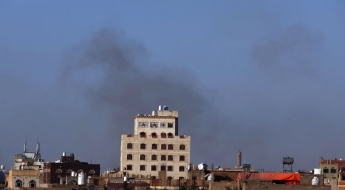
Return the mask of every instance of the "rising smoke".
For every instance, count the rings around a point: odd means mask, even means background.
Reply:
[[[85,87],[83,91],[90,101],[90,105],[99,109],[106,109],[109,117],[109,122],[106,127],[110,135],[105,138],[119,139],[121,134],[129,134],[133,133],[133,120],[135,115],[139,113],[150,114],[151,111],[157,109],[159,105],[169,105],[170,109],[179,110],[180,134],[192,135],[193,142],[192,147],[193,156],[198,157],[199,161],[206,160],[205,150],[211,151],[212,147],[208,146],[208,141],[213,139],[218,133],[222,133],[218,129],[219,125],[222,120],[213,110],[211,102],[202,95],[202,91],[198,89],[199,83],[189,72],[172,68],[145,68],[144,61],[137,59],[145,57],[145,49],[140,45],[129,40],[124,40],[122,35],[115,31],[110,29],[105,29],[96,32],[90,40],[84,44],[80,55],[70,63],[64,72],[64,80],[68,80]],[[119,151],[120,145],[118,139],[111,143],[114,148],[112,157],[119,158]],[[120,160],[113,160],[114,164]],[[90,82],[90,78],[95,79]]]

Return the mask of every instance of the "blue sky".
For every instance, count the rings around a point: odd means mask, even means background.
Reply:
[[[46,160],[58,159],[62,151],[73,151],[84,161],[94,160],[102,165],[102,170],[119,165],[119,138],[122,133],[133,133],[133,116],[139,112],[149,113],[160,104],[168,104],[172,108],[180,111],[180,132],[192,135],[192,163],[204,162],[231,167],[235,165],[236,154],[239,149],[246,155],[246,160],[256,168],[265,168],[269,170],[279,170],[282,156],[295,156],[297,168],[308,170],[317,167],[319,157],[345,157],[334,145],[345,143],[341,135],[344,131],[344,77],[345,5],[342,1],[103,1],[0,1],[0,85],[1,89],[0,126],[0,161],[9,167],[13,162],[13,155],[22,151],[21,146],[27,139],[33,148],[37,138],[42,142],[42,153]],[[90,156],[90,151],[106,156],[100,157]],[[94,143],[106,148],[100,150]],[[326,131],[335,135],[325,135]],[[122,62],[128,66],[120,67]]]

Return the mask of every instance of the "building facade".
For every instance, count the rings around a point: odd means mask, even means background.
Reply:
[[[167,171],[167,179],[178,179],[187,178],[188,169],[187,168],[190,163],[190,147],[191,137],[186,135],[178,136],[178,111],[169,111],[167,106],[159,106],[158,111],[153,111],[151,115],[137,114],[134,119],[134,134],[123,134],[121,137],[121,155],[120,159],[122,171],[130,174],[139,175],[143,175],[154,179],[158,177],[158,171]]]
[[[59,160],[55,162],[50,162],[44,163],[44,174],[42,178],[43,183],[48,184],[66,184],[73,185],[77,184],[77,175],[80,174],[87,176],[99,176],[100,174],[100,164],[90,164],[87,162],[80,162],[79,160],[75,160],[74,158],[74,154],[70,152],[70,155],[68,155],[64,152],[60,159],[61,160]]]
[[[40,145],[41,144],[37,143],[36,152],[28,152],[26,146],[26,142],[24,145],[24,154],[16,154],[14,158],[14,164],[12,168],[9,172],[8,179],[8,187],[11,189],[18,189],[24,187],[29,187],[31,188],[36,187],[40,187],[40,178],[43,174],[44,161],[41,157],[40,150]]]

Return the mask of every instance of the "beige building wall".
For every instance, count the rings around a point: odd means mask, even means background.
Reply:
[[[320,164],[321,174],[323,174],[324,178],[324,185],[330,185],[332,181],[337,181],[338,179],[339,173],[338,164]]]
[[[143,175],[149,177],[154,177],[158,178],[158,171],[167,171],[167,177],[174,179],[185,178],[186,180],[188,171],[187,168],[190,162],[190,147],[191,137],[186,135],[178,136],[178,111],[163,110],[153,111],[152,115],[146,115],[138,114],[134,120],[134,135],[121,135],[121,155],[120,159],[121,165],[121,170],[136,175]]]
[[[40,185],[39,178],[40,174],[39,170],[29,169],[31,170],[11,170],[9,171],[8,182],[8,187],[11,189],[18,189],[21,187],[30,187],[30,185],[34,183],[35,185],[35,187],[40,187]],[[17,183],[20,182],[21,186],[18,186]]]

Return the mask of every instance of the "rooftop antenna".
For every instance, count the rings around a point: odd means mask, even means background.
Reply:
[[[36,152],[37,153],[41,152],[40,151],[40,144],[38,140],[37,139]]]
[[[24,144],[24,154],[27,150],[26,146],[27,144],[27,140]]]

